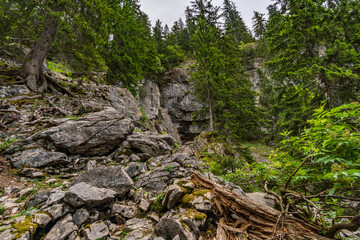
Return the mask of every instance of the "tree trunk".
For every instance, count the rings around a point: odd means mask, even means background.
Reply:
[[[199,187],[211,190],[214,197],[213,200],[218,211],[218,220],[216,236],[213,240],[225,240],[229,239],[242,240],[276,240],[280,239],[285,240],[330,240],[330,238],[318,235],[320,229],[292,216],[256,202],[248,197],[243,195],[236,194],[229,189],[210,180],[198,172],[192,172],[192,180],[198,188]]]
[[[39,38],[35,44],[32,50],[28,55],[24,64],[21,70],[21,75],[26,81],[27,85],[32,91],[43,92],[47,88],[47,84],[46,80],[43,75],[43,71],[42,66],[51,45],[55,38],[57,30],[58,22],[55,17],[49,17],[45,27],[42,32]]]
[[[213,115],[212,108],[211,96],[209,86],[207,89],[207,99],[209,107],[209,119],[210,123],[209,126],[209,130],[211,133],[214,129]]]

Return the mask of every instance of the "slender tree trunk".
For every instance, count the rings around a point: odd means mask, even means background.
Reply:
[[[46,25],[41,34],[39,38],[35,44],[32,50],[28,55],[24,64],[21,70],[21,76],[25,79],[28,86],[32,91],[43,92],[47,88],[47,84],[46,80],[43,75],[43,71],[42,66],[51,45],[55,38],[57,30],[58,22],[55,17],[48,17]]]
[[[213,115],[212,108],[211,96],[210,92],[210,88],[208,86],[207,91],[207,98],[209,106],[209,120],[210,122],[209,131],[213,131],[214,129]]]

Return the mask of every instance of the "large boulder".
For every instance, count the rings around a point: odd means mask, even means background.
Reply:
[[[127,137],[127,141],[130,143],[131,147],[132,148],[137,150],[143,153],[148,153],[151,157],[155,157],[163,155],[167,155],[171,154],[174,148],[175,141],[172,137],[166,134],[164,135],[145,134],[143,133],[134,133],[134,134]]]
[[[132,119],[136,121],[139,120],[142,115],[140,109],[136,100],[129,90],[123,88],[119,88],[114,86],[110,86],[109,89],[109,93],[107,97],[110,102],[110,103],[114,109],[116,109],[119,114],[123,115]]]
[[[115,191],[108,189],[95,187],[85,183],[81,182],[69,188],[65,195],[64,200],[66,203],[76,208],[80,207],[84,205],[88,207],[93,207],[102,206],[111,203],[114,199],[116,195]]]
[[[134,185],[132,180],[127,173],[123,170],[121,166],[115,167],[111,166],[109,167],[100,167],[86,172],[81,175],[73,180],[72,185],[73,186],[78,183],[83,182],[96,187],[101,188],[105,188],[110,189],[116,192],[118,197],[124,196],[130,189]]]
[[[122,142],[127,136],[133,132],[134,126],[131,119],[127,118],[116,110],[112,108],[109,108],[103,111],[90,114],[75,121],[69,121],[41,132],[34,137],[36,139],[45,139],[54,145],[56,149],[74,154],[80,154],[90,156],[107,154]]]
[[[65,164],[69,164],[71,162],[70,161],[64,153],[47,151],[41,148],[33,148],[35,149],[30,149],[23,151],[15,153],[11,158],[11,162],[14,167],[17,168],[27,167],[30,168],[40,168],[49,166],[53,166]]]

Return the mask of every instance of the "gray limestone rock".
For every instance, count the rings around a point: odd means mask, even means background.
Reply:
[[[265,193],[255,192],[253,193],[247,193],[246,195],[255,201],[259,203],[261,203],[265,205],[275,209],[277,205],[277,201],[276,201],[275,197]]]
[[[64,200],[65,202],[74,207],[80,207],[84,205],[88,207],[95,207],[111,203],[114,199],[116,195],[116,192],[110,189],[100,188],[92,186],[83,182],[81,182],[69,188],[65,195]]]
[[[167,240],[173,239],[178,235],[180,240],[197,240],[199,236],[191,232],[183,227],[179,220],[164,218],[158,224],[155,228],[154,232],[156,236],[161,237]]]
[[[43,228],[52,220],[51,217],[46,214],[41,214],[41,213],[39,214],[34,214],[34,217],[32,221],[33,222],[37,224],[38,224],[39,227]]]
[[[83,208],[79,209],[78,209],[73,216],[74,221],[75,225],[77,225],[79,228],[89,217],[89,213],[87,209]]]
[[[141,197],[139,205],[139,209],[143,211],[143,212],[147,212],[149,210],[150,204],[148,201],[142,198]]]
[[[14,239],[16,234],[15,233],[11,233],[13,232],[9,229],[7,230],[6,230],[2,232],[0,232],[0,239],[5,240],[12,240]]]
[[[161,92],[162,92],[161,100],[163,107],[167,109],[169,114],[181,137],[186,140],[192,140],[193,138],[204,130],[204,124],[201,124],[201,121],[206,121],[207,117],[200,118],[196,119],[197,125],[198,126],[194,127],[193,122],[194,122],[193,113],[203,109],[203,105],[198,101],[196,96],[192,93],[193,91],[193,86],[189,83],[190,76],[187,69],[182,67],[171,70],[167,73],[164,78],[164,84],[162,84]]]
[[[160,106],[160,92],[156,84],[149,80],[146,80],[144,84],[139,90],[139,103],[142,108],[143,108],[146,115],[150,120],[156,118],[158,114]]]
[[[131,147],[144,153],[146,153],[153,157],[157,157],[158,156],[171,154],[174,148],[174,144],[175,142],[173,138],[168,135],[155,135],[140,133],[134,133],[134,134],[127,137],[127,141],[130,143]]]
[[[185,193],[184,192],[179,185],[172,185],[167,189],[162,202],[162,205],[168,209],[169,210],[170,210],[178,205]]]
[[[111,151],[125,139],[127,135],[131,134],[134,128],[133,124],[131,119],[127,118],[116,110],[117,109],[109,108],[100,112],[92,113],[75,121],[68,121],[58,126],[40,132],[33,137],[35,140],[39,139],[43,139],[53,144],[56,149],[74,154],[80,154],[89,156],[102,155],[108,154]]]
[[[60,218],[69,212],[71,212],[70,211],[69,207],[63,204],[57,204],[50,207],[48,207],[44,209],[42,209],[43,212],[48,213],[51,215],[53,221],[58,219]]]
[[[210,201],[201,196],[197,196],[199,197],[195,197],[193,201],[191,202],[193,206],[194,206],[197,211],[205,212],[210,211],[214,208],[213,207]]]
[[[133,185],[132,179],[129,176],[122,168],[121,166],[116,167],[112,166],[108,167],[99,167],[92,170],[86,172],[81,175],[73,180],[72,185],[73,186],[78,183],[83,182],[96,187],[101,188],[105,188],[110,189],[116,192],[118,196],[122,197],[126,194]]]
[[[131,232],[126,235],[126,239],[129,240],[138,240],[143,238],[144,236],[144,234],[139,230],[135,230]]]
[[[73,220],[71,215],[69,214],[61,220],[56,223],[45,237],[44,240],[64,240],[73,232],[78,230],[78,227],[71,221]]]
[[[70,162],[71,161],[67,158],[66,154],[58,152],[53,152],[47,151],[41,148],[37,148],[33,149],[30,149],[23,151],[15,153],[11,158],[11,162],[14,167],[19,168],[25,167],[34,168],[40,168],[48,166],[54,166],[64,164],[69,164]]]
[[[160,133],[165,132],[175,139],[178,144],[181,145],[182,143],[182,141],[178,132],[178,130],[172,121],[172,120],[169,114],[168,115],[168,110],[160,107],[159,109],[159,113],[157,119],[157,128]]]
[[[146,172],[148,169],[146,163],[141,162],[139,163],[134,162],[130,162],[126,168],[125,169],[125,170],[131,178],[133,178],[141,174],[142,173]]]
[[[135,121],[139,120],[142,115],[140,109],[136,100],[133,96],[130,91],[124,88],[119,88],[114,86],[110,86],[109,91],[109,93],[107,97],[109,99],[110,103],[114,109],[116,109],[119,114],[129,117]]]
[[[134,218],[133,219],[127,220],[124,225],[124,230],[127,231],[139,230],[144,231],[154,228],[153,227],[149,220],[144,219]]]
[[[86,240],[95,240],[102,239],[108,236],[109,236],[110,233],[107,227],[103,221],[99,221],[90,225],[89,227],[84,230],[84,235]]]
[[[112,211],[113,213],[117,213],[121,216],[127,219],[130,219],[135,217],[137,213],[137,207],[135,205],[131,206],[114,203],[112,207]]]

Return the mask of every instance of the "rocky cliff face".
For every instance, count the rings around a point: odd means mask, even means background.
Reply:
[[[76,98],[57,93],[41,95],[29,92],[23,85],[0,86],[0,140],[0,240],[97,240],[101,239],[116,240],[126,239],[131,240],[186,240],[211,239],[216,236],[220,239],[230,239],[227,234],[235,234],[234,239],[240,239],[249,234],[272,234],[268,227],[265,232],[260,228],[247,229],[261,217],[245,212],[229,208],[238,204],[218,200],[224,198],[218,191],[235,199],[242,199],[260,208],[262,212],[270,211],[258,205],[244,194],[240,187],[219,180],[211,174],[201,175],[198,171],[202,168],[195,155],[208,145],[205,134],[200,135],[196,140],[179,146],[180,139],[167,111],[160,106],[159,90],[151,82],[145,83],[139,102],[125,89],[72,79],[54,74],[55,79],[77,92]],[[177,69],[164,91],[167,100],[164,104],[180,126],[192,123],[191,113],[201,107],[187,91],[191,89],[185,79],[189,78],[183,70]],[[183,132],[193,134],[198,133],[188,126]],[[282,213],[274,211],[272,220],[276,221]],[[264,201],[264,195],[256,195],[258,201]],[[273,226],[268,222],[263,226]],[[266,204],[272,204],[267,200]]]
[[[168,110],[168,112],[182,139],[186,141],[191,140],[197,135],[206,129],[205,121],[209,119],[207,117],[199,118],[195,120],[193,114],[203,108],[203,105],[197,100],[195,95],[192,94],[193,88],[189,82],[190,77],[188,73],[189,70],[185,67],[179,67],[168,72],[165,76],[163,85],[161,89],[161,100],[162,106]]]
[[[39,239],[54,240],[139,239],[198,239],[207,222],[205,212],[212,211],[210,194],[183,202],[182,198],[196,190],[190,179],[190,171],[199,169],[198,163],[194,156],[197,148],[194,143],[185,145],[179,149],[180,138],[167,112],[160,104],[160,91],[151,81],[144,84],[143,92],[138,102],[126,89],[69,79],[54,73],[53,76],[67,86],[72,87],[79,92],[76,98],[64,95],[38,95],[29,91],[23,85],[0,86],[1,124],[1,160],[3,173],[0,177],[8,181],[2,188],[5,196],[0,196],[1,212],[0,239],[12,240],[19,239],[28,240]],[[193,110],[200,106],[192,103],[186,105],[184,100],[180,105],[184,110],[183,116],[188,121],[192,121],[186,106]],[[187,206],[194,206],[193,210],[186,210]],[[169,108],[174,113],[175,109]]]

